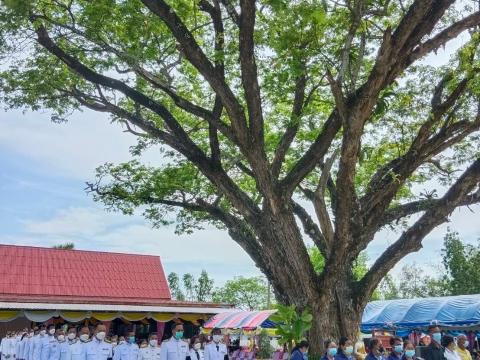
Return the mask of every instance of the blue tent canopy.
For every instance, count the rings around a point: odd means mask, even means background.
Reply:
[[[368,333],[376,329],[419,329],[424,328],[431,324],[437,323],[441,326],[446,326],[463,329],[469,328],[480,327],[480,295],[464,295],[460,296],[430,298],[394,300],[386,301],[374,301],[367,304],[362,317],[361,332]]]

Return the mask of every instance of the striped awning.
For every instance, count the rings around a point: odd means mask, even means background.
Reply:
[[[267,319],[277,311],[275,310],[265,310],[263,311],[237,311],[221,313],[216,315],[205,323],[203,327],[207,329],[217,328],[228,329],[253,329],[259,327],[273,327],[273,323]]]

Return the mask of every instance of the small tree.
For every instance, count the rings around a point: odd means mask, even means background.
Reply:
[[[66,242],[68,243],[60,244],[52,246],[52,248],[57,249],[70,250],[74,250],[75,248],[75,246],[73,242]]]
[[[232,280],[227,281],[224,286],[216,289],[213,295],[213,301],[218,302],[232,304],[237,308],[251,311],[254,310],[260,310],[268,308],[269,288],[264,278],[260,277],[252,277],[248,278],[242,277],[237,277]],[[272,299],[274,294],[269,294]]]
[[[279,342],[282,344],[286,344],[290,353],[294,346],[306,338],[307,331],[311,330],[313,317],[309,310],[305,309],[300,313],[296,310],[295,306],[289,306],[277,305],[277,313],[276,313],[270,317],[272,321],[276,322],[277,326],[277,333],[280,337]]]

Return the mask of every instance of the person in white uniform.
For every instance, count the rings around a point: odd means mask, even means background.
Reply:
[[[7,332],[6,337],[2,339],[0,353],[1,351],[1,359],[4,360],[13,360],[15,353],[14,339],[14,335],[10,332]]]
[[[76,328],[71,326],[68,330],[67,337],[68,351],[67,360],[86,360],[86,355],[85,348],[86,348],[77,336],[77,332]]]
[[[57,338],[58,344],[55,355],[54,356],[54,360],[68,360],[68,356],[69,348],[67,340],[63,329],[59,329],[58,331],[57,329]]]
[[[112,348],[111,344],[110,344],[105,341],[106,333],[106,326],[102,324],[98,324],[95,330],[94,335],[91,341],[86,346],[86,360],[106,360],[112,358]]]
[[[140,360],[160,360],[161,351],[158,342],[158,337],[156,333],[152,333],[151,335],[150,333],[149,339],[148,346],[140,349]]]
[[[41,325],[39,329],[38,334],[34,337],[32,353],[32,357],[31,360],[41,360],[41,352],[43,341],[43,340],[46,336],[46,331],[45,326]]]
[[[125,337],[127,341],[126,343],[117,346],[114,353],[113,360],[140,360],[140,354],[139,347],[136,343],[135,332],[129,330],[125,333]]]
[[[30,346],[31,346],[34,334],[34,333],[33,329],[28,329],[26,337],[24,339],[25,343],[23,348],[23,352],[22,356],[24,360],[30,360],[29,356],[30,352]]]
[[[212,331],[212,342],[206,345],[204,352],[204,360],[228,360],[228,352],[227,348],[225,344],[221,342],[223,338],[221,333],[221,329],[215,327]]]
[[[178,324],[174,323],[171,328],[172,337],[161,344],[161,349],[160,360],[186,360],[187,356],[189,356],[189,348],[188,343],[183,340],[184,330],[182,324],[178,323]]]
[[[202,347],[201,341],[199,336],[195,336],[190,339],[190,359],[193,360],[204,360],[204,351]]]
[[[47,328],[47,334],[41,338],[41,349],[40,360],[50,360],[54,358],[54,356],[57,346],[58,343],[54,335],[55,335],[55,327],[53,324],[49,324]]]

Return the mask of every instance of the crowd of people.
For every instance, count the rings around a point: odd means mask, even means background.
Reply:
[[[475,352],[471,353],[469,350],[469,343],[466,335],[461,334],[456,337],[446,334],[442,334],[441,329],[437,326],[433,325],[429,327],[429,342],[428,346],[422,346],[422,352],[410,341],[397,336],[392,336],[389,340],[390,351],[387,352],[382,342],[379,338],[373,338],[369,339],[367,347],[361,345],[353,344],[351,339],[344,337],[339,340],[338,345],[335,341],[329,340],[324,343],[325,352],[321,360],[431,360],[480,360],[480,356]],[[307,341],[302,341],[293,349],[290,360],[308,360],[308,349],[309,345]]]
[[[203,337],[195,336],[188,341],[184,340],[183,324],[174,323],[171,329],[172,337],[160,343],[156,333],[151,333],[148,338],[138,342],[134,332],[128,329],[123,336],[112,335],[107,337],[106,325],[98,324],[92,332],[88,326],[78,328],[74,326],[68,327],[66,332],[64,328],[56,328],[53,324],[41,326],[16,332],[8,332],[5,338],[1,339],[0,348],[1,360],[138,360],[228,360],[228,351],[226,346],[222,341],[221,329],[214,329],[210,337]]]
[[[213,329],[210,336],[195,336],[185,341],[183,325],[175,322],[171,328],[171,337],[160,343],[156,333],[151,333],[147,339],[137,341],[135,333],[129,329],[123,336],[107,336],[107,328],[100,322],[92,332],[88,326],[80,327],[57,328],[52,324],[16,332],[10,332],[1,340],[0,347],[1,360],[229,360],[229,352],[220,329]],[[387,352],[381,339],[375,337],[370,339],[367,346],[356,344],[349,338],[343,337],[337,342],[330,340],[325,342],[325,352],[321,360],[480,360],[475,351],[472,355],[468,348],[472,349],[466,336],[461,334],[456,337],[442,333],[438,326],[429,327],[428,346],[422,344],[422,352],[410,341],[393,335],[389,340],[389,352]],[[309,342],[300,341],[290,355],[290,360],[308,360]]]

